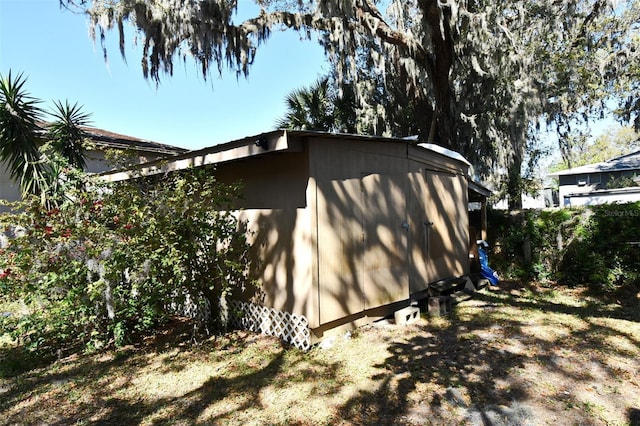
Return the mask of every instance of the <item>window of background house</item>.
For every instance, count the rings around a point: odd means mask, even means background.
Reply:
[[[588,179],[588,175],[576,175],[576,184],[580,186],[583,186],[588,184],[589,183]]]

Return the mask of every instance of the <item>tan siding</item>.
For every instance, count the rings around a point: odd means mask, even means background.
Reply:
[[[432,162],[410,161],[409,185],[412,193],[409,200],[410,228],[410,255],[411,262],[409,268],[411,293],[425,290],[430,282],[434,282],[447,277],[468,274],[468,223],[467,200],[467,184],[462,170],[457,170],[449,165],[435,168]]]
[[[312,255],[310,224],[310,215],[308,209],[290,209],[286,210],[264,209],[250,209],[240,211],[240,219],[247,222],[250,242],[254,243],[252,257],[255,261],[252,275],[261,282],[259,301],[266,306],[312,318],[317,318],[311,273]]]
[[[464,177],[447,173],[428,171],[426,177],[429,191],[428,200],[428,217],[432,223],[429,242],[429,251],[427,255],[429,260],[429,275],[432,281],[452,276],[462,275],[468,271],[468,231],[467,192]]]
[[[267,158],[254,158],[235,163],[220,164],[216,171],[216,176],[223,182],[243,182],[244,196],[238,203],[237,208],[258,209],[288,209],[303,208],[307,206],[306,194],[308,179],[308,164],[306,151],[297,153],[274,154]]]
[[[364,249],[363,256],[365,307],[367,309],[409,298],[407,259],[407,244],[406,179],[406,158],[369,152],[366,155],[366,171],[362,177]],[[390,147],[380,144],[387,152]]]
[[[226,182],[243,182],[244,195],[236,207],[241,208],[240,218],[247,221],[248,235],[254,244],[252,256],[255,262],[252,274],[261,284],[261,302],[266,306],[305,316],[310,320],[318,317],[312,279],[313,251],[313,218],[307,206],[308,164],[306,151],[294,153],[275,153],[267,158],[255,158],[219,165],[216,174],[219,180]]]
[[[406,148],[404,144],[384,143],[361,143],[320,140],[310,145],[311,169],[315,175],[317,189],[318,240],[320,245],[318,252],[320,323],[325,323],[381,305],[404,299],[409,296],[407,266],[407,232],[403,225],[406,220],[405,188],[406,184]]]
[[[310,144],[310,156],[313,166],[317,188],[318,248],[318,270],[320,323],[326,323],[364,310],[363,282],[361,263],[362,252],[361,225],[362,215],[360,177],[364,158],[361,152],[353,149],[353,144],[343,144],[333,141],[321,141]]]
[[[408,186],[410,189],[410,195],[408,198],[409,228],[409,255],[410,259],[409,270],[410,293],[416,293],[427,289],[427,286],[431,279],[427,269],[429,262],[427,257],[428,247],[428,242],[427,237],[430,231],[427,224],[429,221],[427,210],[429,191],[423,168],[421,164],[413,161],[409,161]]]
[[[316,328],[320,326],[320,304],[319,300],[320,296],[319,279],[319,255],[320,245],[318,233],[318,196],[317,198],[318,190],[316,179],[313,177],[313,165],[310,161],[309,168],[310,177],[308,181],[307,194],[308,205],[307,209],[309,213],[310,231],[309,236],[310,240],[311,260],[310,268],[311,278],[311,289],[312,293],[311,298],[313,309],[313,315],[307,316],[309,323],[311,329]]]

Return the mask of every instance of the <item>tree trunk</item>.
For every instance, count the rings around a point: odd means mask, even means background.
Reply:
[[[511,164],[508,168],[507,183],[507,189],[508,207],[510,211],[522,209],[522,181],[521,170],[522,160],[521,155],[515,153]]]
[[[446,9],[440,7],[437,0],[421,0],[420,4],[423,10],[425,19],[431,31],[431,41],[433,45],[433,53],[427,66],[433,85],[435,101],[435,114],[437,122],[437,139],[433,142],[450,149],[456,150],[455,111],[451,94],[450,81],[451,70],[453,63],[453,44],[449,22],[450,12]]]

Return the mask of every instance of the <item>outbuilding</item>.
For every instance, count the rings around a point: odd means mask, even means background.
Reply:
[[[301,131],[279,130],[175,156],[168,161],[145,164],[139,171],[144,175],[214,165],[219,181],[243,181],[245,195],[236,208],[252,233],[254,253],[259,265],[253,273],[260,283],[262,293],[260,303],[237,302],[236,307],[245,313],[240,321],[247,327],[278,335],[303,348],[329,330],[347,326],[356,326],[389,313],[427,295],[430,284],[446,279],[469,274],[469,245],[468,186],[469,164],[461,155],[437,146],[401,139]],[[111,181],[127,178],[128,172],[110,173],[104,177]]]

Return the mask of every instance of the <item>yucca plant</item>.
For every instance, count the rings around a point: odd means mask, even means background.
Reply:
[[[14,181],[19,182],[22,193],[43,194],[47,175],[46,164],[41,161],[41,155],[38,148],[40,140],[40,128],[38,123],[42,121],[43,111],[38,105],[40,101],[30,96],[26,91],[24,87],[26,80],[21,73],[14,78],[10,71],[7,77],[0,75],[0,160],[9,172],[11,177]]]
[[[82,107],[75,103],[72,105],[67,101],[63,104],[61,101],[54,102],[55,108],[51,114],[54,120],[48,127],[47,139],[52,143],[53,149],[68,161],[71,166],[81,170],[85,168],[85,154],[83,143],[86,136],[81,127],[88,125],[90,115],[81,111]]]
[[[89,123],[89,115],[82,112],[78,104],[63,103],[59,101],[54,103],[55,109],[48,114],[54,119],[49,124],[45,124],[45,111],[39,107],[40,100],[30,96],[25,89],[26,79],[21,73],[14,77],[11,72],[5,77],[0,74],[0,161],[9,172],[12,179],[19,184],[22,195],[35,194],[41,198],[42,204],[55,204],[59,192],[61,172],[67,165],[81,170],[85,167],[85,155],[83,144],[85,137],[82,127]]]

